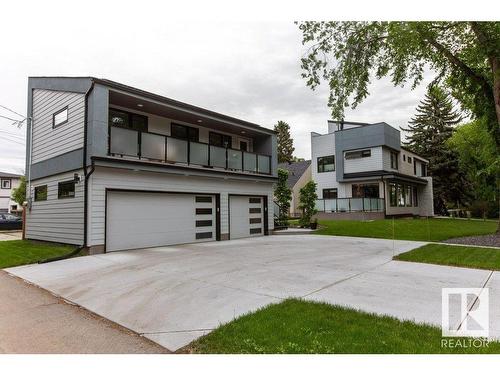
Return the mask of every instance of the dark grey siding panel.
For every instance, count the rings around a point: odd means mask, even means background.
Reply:
[[[45,177],[69,171],[73,171],[82,167],[83,159],[83,148],[81,148],[37,163],[31,165],[31,179],[34,180]]]
[[[335,132],[335,145],[336,173],[337,181],[343,181],[344,170],[343,159],[343,151],[362,148],[369,148],[379,146],[385,146],[399,151],[401,147],[400,142],[400,131],[385,123],[379,123],[373,125],[358,127],[341,131]]]
[[[109,98],[108,88],[104,86],[96,84],[88,97],[88,117],[87,140],[87,165],[89,165],[91,156],[106,156],[108,151],[108,106]]]

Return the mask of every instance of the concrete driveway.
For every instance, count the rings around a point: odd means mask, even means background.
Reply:
[[[421,246],[419,242],[356,238],[346,237],[290,235],[206,243],[128,251],[76,258],[47,264],[17,267],[6,270],[136,332],[171,350],[175,350],[240,315],[289,297],[297,297],[339,304],[441,326],[441,289],[445,287],[484,287],[488,280],[493,309],[498,317],[500,306],[494,297],[500,289],[500,274],[487,271],[391,261],[393,255]],[[500,328],[494,319],[490,331],[500,337]]]

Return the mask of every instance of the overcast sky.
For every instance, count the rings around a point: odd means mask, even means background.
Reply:
[[[93,76],[110,79],[182,101],[253,122],[271,128],[279,119],[289,123],[298,157],[310,158],[310,131],[325,133],[330,112],[327,106],[326,85],[315,91],[309,90],[300,76],[300,58],[306,49],[301,45],[301,34],[293,21],[255,21],[193,20],[167,16],[153,11],[122,10],[111,18],[105,9],[99,13],[81,8],[78,19],[49,11],[42,6],[24,15],[20,8],[12,9],[11,16],[3,18],[0,27],[2,46],[0,50],[0,104],[22,113],[26,114],[27,77],[41,75],[52,76]],[[405,126],[425,92],[424,84],[412,92],[409,88],[395,88],[387,81],[375,81],[370,88],[370,96],[357,110],[346,113],[346,120],[373,122],[384,121],[396,127]],[[25,128],[17,129],[7,120],[0,118],[0,170],[18,172],[24,169],[24,148]],[[12,117],[17,116],[0,108],[0,115]],[[22,25],[18,21],[21,14],[23,18]]]

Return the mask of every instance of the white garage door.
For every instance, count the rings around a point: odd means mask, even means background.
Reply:
[[[242,196],[230,196],[230,239],[233,239],[246,237],[264,235],[264,214],[263,199],[262,197]]]
[[[212,240],[216,240],[216,219],[215,196],[207,195],[179,194],[151,193],[111,191],[107,195],[106,240],[106,251],[112,251],[161,246]]]

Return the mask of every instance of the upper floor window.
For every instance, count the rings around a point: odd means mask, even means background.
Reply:
[[[365,150],[349,151],[345,152],[345,159],[354,159],[359,158],[370,157],[371,155],[371,150],[369,149]]]
[[[335,159],[334,155],[329,156],[318,157],[317,160],[317,169],[318,173],[329,172],[335,171]]]
[[[408,156],[407,160],[409,164],[410,163],[411,165],[412,161],[412,157]]]
[[[232,148],[232,137],[228,135],[218,133],[214,132],[210,132],[209,135],[209,144],[211,145],[228,148]]]
[[[68,122],[68,108],[66,105],[66,107],[58,111],[53,114],[53,128],[57,127],[64,124]]]
[[[34,189],[34,200],[37,201],[43,201],[47,200],[47,185],[43,185],[39,186],[36,186]]]
[[[421,165],[422,177],[426,177],[427,175],[427,165],[423,163]]]
[[[173,123],[171,125],[171,136],[177,138],[198,142],[199,138],[199,129],[197,128],[192,127],[184,125]]]
[[[4,189],[11,189],[11,179],[2,179],[1,182],[1,188]]]
[[[134,130],[148,132],[148,117],[141,115],[120,110],[113,109],[109,109],[109,123],[110,125],[122,127],[132,129]]]
[[[75,197],[75,183],[72,179],[71,181],[59,182],[58,185],[58,199],[67,198],[71,198]]]
[[[403,154],[403,161],[406,161],[406,156],[407,155]]]
[[[322,192],[323,199],[335,199],[338,197],[338,193],[336,188],[330,188],[326,189],[323,189]]]
[[[398,153],[396,152],[391,152],[390,154],[391,168],[394,169],[398,169]]]

